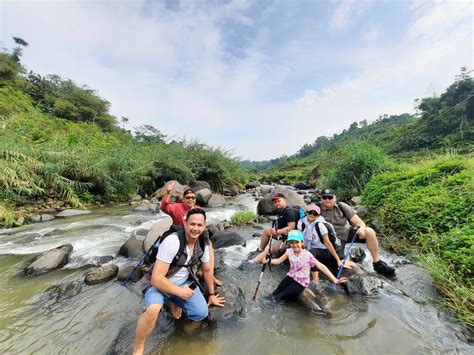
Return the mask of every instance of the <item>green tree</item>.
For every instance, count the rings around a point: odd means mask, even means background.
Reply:
[[[20,57],[22,56],[23,48],[23,47],[27,47],[29,44],[23,39],[19,37],[12,37],[14,41],[18,46],[14,49],[12,53],[12,57],[16,62],[20,62]]]

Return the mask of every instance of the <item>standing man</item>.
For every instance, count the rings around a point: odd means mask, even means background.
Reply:
[[[148,336],[153,329],[164,301],[168,299],[183,309],[188,318],[195,321],[200,321],[208,316],[208,305],[223,307],[225,302],[224,298],[215,293],[213,278],[213,269],[210,264],[210,253],[208,244],[202,249],[198,240],[206,226],[206,218],[205,211],[200,208],[194,208],[187,213],[184,228],[184,236],[187,244],[178,260],[174,261],[180,248],[180,236],[176,233],[167,236],[159,246],[157,257],[152,273],[151,286],[144,295],[145,309],[137,321],[134,350],[134,355],[139,355],[143,354],[145,343]],[[204,279],[209,293],[209,299],[207,303],[199,288],[192,280],[191,272],[193,272],[191,265],[195,265],[199,259],[202,263]]]
[[[333,225],[338,238],[342,240],[344,245],[349,241],[349,236],[353,227],[359,227],[356,233],[355,239],[355,243],[366,243],[367,247],[372,255],[373,263],[373,267],[376,272],[385,275],[391,275],[395,274],[395,269],[380,259],[378,243],[375,231],[366,225],[353,208],[347,204],[342,202],[338,203],[335,193],[330,189],[325,189],[322,193],[321,215],[325,218],[324,219]]]
[[[262,234],[258,251],[259,253],[250,263],[262,263],[268,251],[267,245],[271,238],[277,239],[279,241],[272,245],[272,254],[278,253],[286,250],[286,239],[289,231],[297,228],[296,227],[297,219],[293,210],[288,207],[286,197],[281,193],[275,193],[272,198],[275,208],[279,211],[276,226],[276,228],[265,228]]]
[[[172,219],[174,225],[185,225],[185,219],[188,211],[194,208],[199,206],[196,205],[196,195],[193,190],[189,188],[184,190],[182,200],[178,203],[174,203],[170,204],[170,199],[171,191],[174,189],[175,183],[174,181],[169,181],[166,186],[166,190],[161,202],[160,206],[160,210],[169,215]],[[210,262],[213,269],[214,267],[214,250],[211,243],[210,245]],[[223,285],[221,281],[214,277],[214,283],[219,286]]]

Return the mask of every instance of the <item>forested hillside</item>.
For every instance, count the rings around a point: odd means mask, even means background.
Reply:
[[[99,96],[96,91],[84,85],[78,85],[71,80],[54,75],[42,76],[31,71],[27,72],[20,62],[22,51],[29,44],[20,38],[16,38],[17,48],[9,52],[0,53],[0,223],[9,226],[19,223],[19,216],[14,210],[22,209],[27,212],[29,207],[36,204],[45,207],[47,201],[53,202],[59,200],[73,207],[81,207],[86,203],[96,201],[117,201],[126,200],[137,194],[144,196],[153,192],[169,179],[176,179],[185,184],[197,179],[208,181],[213,189],[221,191],[227,186],[244,183],[246,174],[237,161],[226,152],[197,141],[166,141],[165,136],[160,130],[148,125],[137,128],[134,134],[121,128],[116,117],[109,113],[110,103]],[[128,118],[122,117],[121,122],[127,122]]]

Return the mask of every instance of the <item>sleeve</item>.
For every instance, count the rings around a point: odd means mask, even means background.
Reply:
[[[160,210],[165,213],[168,214],[169,214],[170,209],[171,205],[169,202],[162,199],[160,205]]]
[[[171,234],[164,239],[164,241],[160,244],[157,255],[157,259],[170,265],[174,258],[177,254],[179,250],[179,239],[177,234]]]
[[[318,223],[317,225],[317,229],[318,227],[320,234],[321,232],[321,236],[325,236],[323,235],[328,234],[328,230],[326,226],[322,223]]]
[[[346,216],[350,219],[357,213],[352,207],[347,204],[343,202],[340,202],[340,206],[341,208],[344,212]]]
[[[204,252],[200,259],[201,261],[206,263],[210,261],[210,252],[209,247],[207,244],[204,249]]]
[[[297,229],[301,231],[302,229],[302,225],[303,221],[301,218],[297,223]]]

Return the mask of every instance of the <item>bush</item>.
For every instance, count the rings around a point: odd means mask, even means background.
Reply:
[[[231,216],[231,223],[234,225],[239,226],[247,224],[250,224],[254,222],[257,222],[258,218],[257,214],[251,211],[240,211],[242,212],[237,212]]]
[[[389,158],[381,149],[374,146],[367,142],[357,142],[346,145],[338,150],[332,155],[334,159],[324,181],[324,185],[333,189],[337,192],[339,199],[346,200],[351,198],[352,196],[361,195],[366,184],[372,177],[389,168],[390,164]]]

